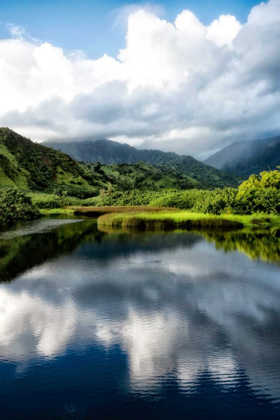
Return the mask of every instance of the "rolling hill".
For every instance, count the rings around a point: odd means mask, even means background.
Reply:
[[[208,158],[204,163],[213,167],[224,171],[231,174],[236,174],[242,178],[246,178],[252,174],[257,174],[263,171],[271,169],[272,170],[280,165],[280,136],[272,138],[252,141],[246,141],[236,142],[226,147]]]
[[[180,156],[175,153],[165,152],[158,150],[139,150],[127,144],[122,144],[114,141],[104,140],[73,142],[54,142],[48,141],[43,144],[68,154],[73,158],[79,161],[91,163],[99,162],[105,164],[133,164],[141,162],[151,165],[155,165],[163,171],[178,171],[206,187],[210,188],[228,186],[238,186],[239,180],[237,177],[231,176],[203,163],[198,161],[190,156]]]

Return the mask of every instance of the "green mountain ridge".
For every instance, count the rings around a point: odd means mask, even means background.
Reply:
[[[90,140],[78,142],[59,142],[49,141],[44,144],[68,154],[73,158],[79,161],[90,163],[94,163],[99,162],[103,164],[135,164],[141,162],[156,166],[165,172],[171,170],[182,173],[207,188],[230,186],[237,186],[239,182],[238,177],[232,176],[222,172],[199,161],[190,156],[181,156],[175,153],[169,152],[165,152],[158,150],[139,150],[127,144],[123,144],[113,141],[104,139],[92,141]]]

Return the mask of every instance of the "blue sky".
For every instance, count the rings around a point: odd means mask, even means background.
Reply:
[[[125,29],[120,26],[114,24],[119,8],[132,4],[143,5],[143,2],[133,1],[105,0],[101,1],[91,0],[0,0],[0,38],[8,38],[8,32],[5,25],[11,23],[25,27],[31,36],[61,47],[66,50],[84,50],[92,58],[98,58],[105,53],[112,56],[116,56],[119,49],[125,46]],[[190,9],[204,24],[208,24],[222,14],[232,14],[243,24],[246,20],[251,8],[260,2],[252,0],[163,0],[159,2],[148,2],[152,5],[159,5],[163,7],[161,17],[172,22],[183,9]]]

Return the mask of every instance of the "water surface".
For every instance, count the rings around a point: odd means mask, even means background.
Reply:
[[[51,219],[20,225],[0,236],[0,414],[3,419],[222,419],[247,419],[280,418],[280,232],[276,229],[269,231],[145,233],[99,232],[95,220],[59,220]]]

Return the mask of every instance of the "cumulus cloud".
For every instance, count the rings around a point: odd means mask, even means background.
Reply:
[[[219,16],[208,26],[203,25],[191,11],[183,9],[173,24],[159,17],[152,10],[138,9],[129,10],[127,21],[126,44],[116,58],[105,55],[96,60],[89,59],[85,54],[79,52],[67,53],[58,47],[31,39],[20,28],[12,27],[13,38],[0,41],[0,88],[2,100],[0,104],[0,124],[8,126],[38,141],[49,139],[82,139],[107,137],[143,147],[158,148],[194,155],[201,158],[233,141],[279,134],[280,128],[279,110],[280,106],[280,0],[270,0],[267,4],[262,3],[251,10],[247,21],[243,26],[234,16],[226,15]]]

